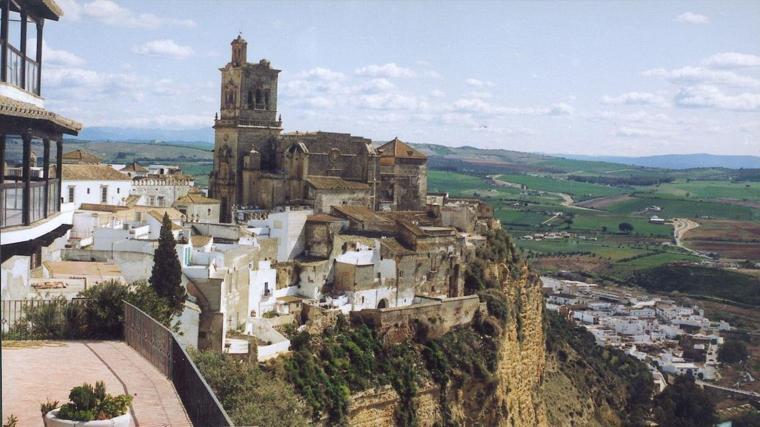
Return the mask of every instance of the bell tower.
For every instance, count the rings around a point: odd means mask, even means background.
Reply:
[[[261,172],[276,170],[275,155],[276,142],[281,130],[281,121],[277,116],[277,89],[279,70],[272,68],[269,60],[263,58],[256,63],[247,63],[247,41],[240,34],[231,43],[231,57],[229,62],[221,69],[220,112],[214,123],[215,134],[214,167],[210,179],[209,191],[211,196],[220,200],[222,208],[221,221],[230,222],[233,206],[259,206],[254,193],[241,191],[254,186]],[[252,162],[245,159],[253,152],[260,156],[260,161]]]

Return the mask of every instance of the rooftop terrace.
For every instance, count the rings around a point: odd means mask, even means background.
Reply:
[[[135,397],[130,409],[135,426],[192,426],[190,421],[171,381],[124,341],[4,341],[2,349],[2,412],[4,416],[13,414],[19,417],[19,426],[33,426],[42,424],[39,408],[41,402],[49,399],[67,402],[70,389],[85,382],[93,384],[97,381],[104,381],[107,391],[112,394],[127,393]]]

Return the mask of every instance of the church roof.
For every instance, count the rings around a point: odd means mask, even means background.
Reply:
[[[64,181],[131,181],[127,175],[120,172],[107,165],[91,164],[62,164],[62,177]]]
[[[427,156],[421,152],[413,148],[399,139],[395,137],[394,139],[378,148],[382,151],[382,157],[391,157],[422,160],[427,159]]]
[[[305,181],[318,190],[368,190],[369,186],[365,183],[345,180],[339,177],[325,176],[309,176]]]
[[[65,163],[75,163],[96,164],[100,164],[102,160],[97,156],[90,152],[85,150],[78,149],[76,150],[67,152],[62,155],[62,161]]]

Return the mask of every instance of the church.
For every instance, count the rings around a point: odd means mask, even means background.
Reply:
[[[282,132],[282,121],[277,112],[279,70],[273,68],[268,60],[262,59],[257,63],[247,63],[247,42],[239,36],[231,42],[231,60],[222,68],[220,113],[215,120],[214,163],[210,178],[209,195],[221,201],[220,218],[222,222],[232,222],[234,213],[237,209],[256,209],[269,210],[286,205],[311,206],[316,213],[330,213],[332,206],[360,206],[376,210],[424,210],[427,190],[427,159],[425,155],[397,138],[378,147],[369,139],[342,133],[320,132]]]

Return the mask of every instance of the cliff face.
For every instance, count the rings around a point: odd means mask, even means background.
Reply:
[[[510,279],[509,266],[502,264],[495,269],[510,307],[509,318],[500,341],[497,374],[498,381],[497,398],[498,407],[506,408],[506,414],[498,419],[499,425],[508,426],[547,426],[546,412],[541,387],[545,366],[545,350],[543,317],[544,301],[539,280],[524,267],[518,279]]]
[[[428,367],[436,381],[435,368],[431,369],[430,357],[427,349],[440,347],[443,353],[449,352],[444,381],[429,382],[419,386],[414,401],[418,426],[457,425],[548,426],[542,391],[542,382],[545,366],[545,351],[543,317],[543,298],[538,279],[523,267],[519,275],[510,273],[510,265],[502,263],[490,263],[484,276],[501,284],[501,288],[490,294],[496,296],[495,306],[504,308],[503,317],[491,313],[492,307],[469,327],[453,330],[441,340],[420,349],[428,358]],[[357,393],[351,397],[349,424],[355,426],[396,424],[394,415],[402,402],[392,388],[387,388]]]

